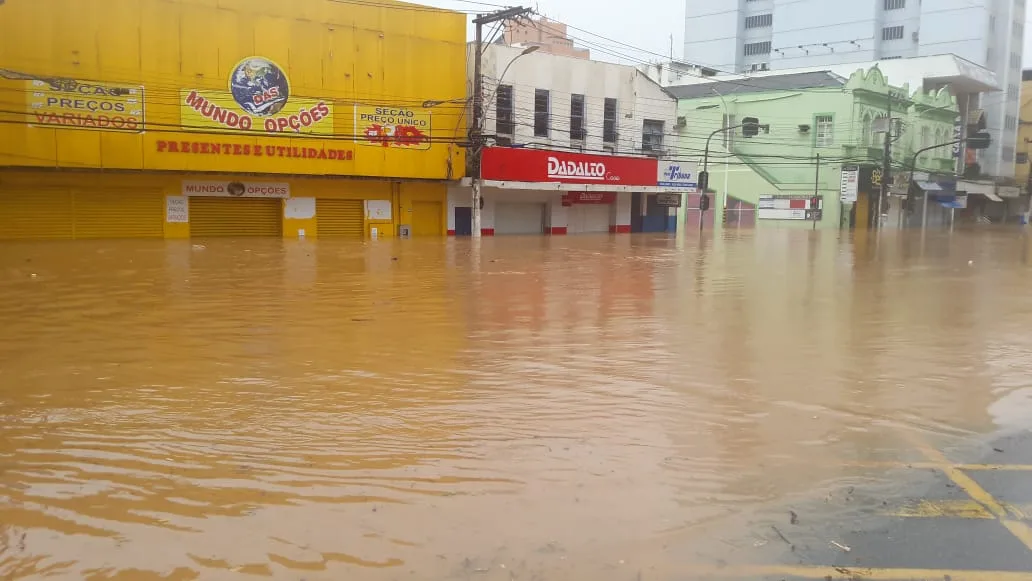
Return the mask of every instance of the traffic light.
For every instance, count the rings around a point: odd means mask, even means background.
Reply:
[[[700,191],[704,192],[708,189],[708,185],[709,177],[708,171],[703,171],[698,173],[698,184],[697,186]]]
[[[820,197],[818,196],[813,196],[810,201],[810,209],[815,210],[820,209]]]
[[[747,138],[755,136],[759,133],[759,122],[758,118],[752,117],[747,117],[742,119],[742,135]]]
[[[974,133],[968,136],[966,145],[968,149],[977,150],[983,150],[989,148],[991,141],[991,135],[987,132],[980,132]]]
[[[699,207],[700,211],[704,212],[708,210],[710,206],[710,199],[707,194],[703,193],[700,198],[699,203]]]

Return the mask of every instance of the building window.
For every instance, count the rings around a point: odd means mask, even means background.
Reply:
[[[617,140],[617,99],[613,98],[607,98],[604,100],[603,121],[603,142],[607,144],[615,144]]]
[[[1001,161],[1007,163],[1011,163],[1014,161],[1015,153],[1014,147],[1010,146],[1004,146],[1001,150]]]
[[[816,147],[828,147],[834,145],[834,121],[833,116],[827,115],[819,115],[815,117],[816,139]]]
[[[513,93],[513,87],[510,85],[498,85],[496,95],[496,134],[502,135],[513,136],[515,131],[515,123]]]
[[[771,41],[765,41],[763,42],[749,43],[744,45],[743,50],[744,56],[749,56],[770,54],[771,50]]]
[[[904,38],[904,26],[900,25],[901,26],[895,26],[887,27],[883,28],[882,33],[882,41],[897,40]]]
[[[1017,128],[1017,118],[1011,115],[1006,115],[1005,120],[1004,127],[1009,130],[1013,130]]]
[[[1021,57],[1019,54],[1012,52],[1010,55],[1010,65],[1012,69],[1020,68],[1021,64]]]
[[[764,14],[749,16],[745,18],[745,28],[748,29],[772,27],[772,13],[767,14]]]
[[[549,111],[549,90],[535,89],[535,104],[534,135],[537,137],[549,137],[550,132],[549,124],[550,118]]]
[[[573,141],[583,141],[586,139],[585,118],[585,99],[583,94],[571,94],[570,124],[570,139]]]
[[[884,10],[888,11],[891,10],[903,9],[906,5],[906,0],[884,0]]]
[[[1021,38],[1025,37],[1024,36],[1024,25],[1021,21],[1016,21],[1013,25],[1013,32],[1014,36]]]
[[[664,125],[663,121],[651,120],[645,119],[643,123],[642,150],[648,152],[662,152]]]
[[[994,32],[996,24],[996,19],[995,15],[990,15],[989,20],[989,30]]]
[[[1016,154],[1015,163],[1023,165],[1028,163],[1029,159],[1027,152],[1020,152]]]

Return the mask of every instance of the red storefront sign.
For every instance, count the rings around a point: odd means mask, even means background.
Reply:
[[[567,192],[562,199],[562,204],[565,206],[576,204],[613,204],[616,200],[616,193],[612,192]]]
[[[581,184],[602,184],[626,186],[657,186],[658,161],[654,158],[642,158],[587,154],[557,151],[499,147],[492,147],[484,149],[481,175],[484,180]]]

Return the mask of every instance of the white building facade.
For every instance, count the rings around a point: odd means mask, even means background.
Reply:
[[[993,137],[993,146],[978,159],[983,172],[995,176],[1013,177],[1020,93],[1025,14],[1025,0],[801,0],[686,0],[686,34],[684,60],[706,67],[737,72],[792,69],[904,58],[952,54],[995,73],[1000,91],[982,95],[981,101],[971,105],[985,111],[987,128]]]
[[[677,141],[676,100],[656,83],[633,67],[539,52],[524,54],[521,46],[488,45],[482,57],[484,130],[489,144],[482,168],[483,183],[482,234],[549,234],[649,232],[672,231],[676,214],[671,197],[671,187],[660,187],[659,160],[670,156]],[[468,178],[449,190],[448,234],[467,235],[471,198]],[[472,95],[473,59],[470,51],[467,61]]]

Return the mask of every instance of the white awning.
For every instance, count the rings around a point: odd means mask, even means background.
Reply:
[[[929,181],[918,181],[917,184],[922,190],[929,191],[943,191],[943,189],[938,183]]]
[[[995,194],[996,193],[984,193],[982,194],[990,200],[996,202],[1003,202],[1003,199]]]
[[[1020,197],[1021,193],[1021,188],[1014,186],[999,186],[997,190],[997,194],[1001,197],[1008,198],[1013,198]]]
[[[966,192],[970,194],[979,194],[989,196],[990,194],[995,195],[995,184],[990,182],[978,182],[962,180],[957,181],[956,190],[960,192]]]

